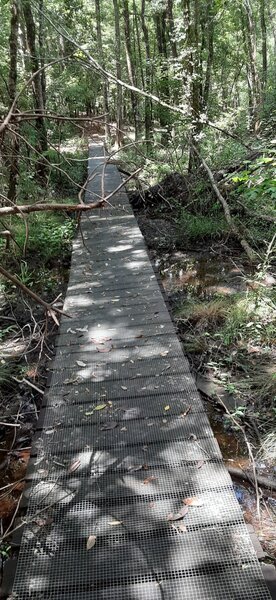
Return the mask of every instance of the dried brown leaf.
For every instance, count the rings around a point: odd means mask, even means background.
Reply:
[[[177,521],[183,518],[188,512],[188,506],[184,506],[176,513],[169,513],[168,517],[167,515],[167,520],[172,521]]]
[[[103,353],[107,353],[111,351],[112,347],[110,346],[97,346],[96,348],[98,352]]]
[[[143,483],[145,485],[147,485],[153,481],[159,479],[155,476],[150,476],[144,480]]]
[[[183,502],[185,505],[195,507],[199,507],[203,506],[203,501],[196,497],[189,497],[185,499],[184,498]]]
[[[87,550],[89,550],[93,547],[95,546],[96,540],[96,535],[90,535],[87,540],[87,542],[86,546]]]

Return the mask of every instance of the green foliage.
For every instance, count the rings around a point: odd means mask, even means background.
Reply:
[[[0,555],[2,559],[4,561],[8,559],[11,555],[12,547],[7,543],[2,542],[0,546]]]
[[[80,186],[84,184],[87,174],[87,152],[77,151],[71,152],[73,153],[65,152],[63,158],[57,152],[52,149],[49,149],[46,156],[53,166],[49,174],[49,180],[50,186],[52,186],[54,190],[67,194],[77,194]],[[59,168],[55,168],[56,165]]]
[[[191,242],[196,240],[199,242],[211,238],[215,239],[221,236],[227,229],[225,221],[222,217],[209,217],[205,215],[195,215],[189,212],[185,209],[182,209],[179,220],[178,229],[178,236],[179,242],[184,239],[186,239]]]

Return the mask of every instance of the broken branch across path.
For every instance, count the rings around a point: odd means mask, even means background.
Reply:
[[[25,214],[36,212],[53,211],[64,211],[69,212],[88,211],[94,209],[101,208],[105,203],[104,199],[95,203],[87,204],[61,204],[39,203],[31,205],[21,205],[9,207],[0,207],[0,215]]]

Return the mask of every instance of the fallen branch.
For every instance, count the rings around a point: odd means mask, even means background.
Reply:
[[[194,152],[197,156],[206,172],[209,178],[210,183],[212,188],[218,199],[223,208],[225,219],[231,231],[239,241],[241,245],[245,251],[248,257],[251,262],[255,262],[256,258],[256,254],[247,241],[242,235],[234,223],[231,215],[229,206],[227,202],[221,193],[215,181],[214,176],[210,168],[204,159],[200,154],[198,150],[195,145],[191,142],[190,144]]]
[[[26,286],[13,275],[6,270],[5,268],[0,265],[0,274],[13,283],[17,287],[23,291],[23,293],[31,297],[32,299],[43,307],[48,315],[54,320],[57,325],[59,325],[56,315],[56,313],[60,315],[64,315],[68,317],[72,316],[66,313],[55,307],[51,304],[46,302]]]
[[[235,477],[239,479],[244,479],[249,482],[251,483],[255,490],[255,485],[251,478],[250,474],[240,468],[236,467],[233,467],[227,464],[226,463],[226,467],[231,477]],[[272,481],[271,479],[262,476],[256,475],[256,480],[259,486],[274,491],[276,491],[276,480]]]
[[[81,211],[87,211],[102,207],[105,201],[103,200],[97,201],[99,202],[88,204],[79,204],[75,205],[69,204],[45,204],[21,205],[9,207],[0,207],[0,215],[6,215],[26,213],[50,211],[64,211],[68,212]]]
[[[83,117],[85,116],[79,117],[69,117],[51,113],[44,112],[34,113],[22,112],[24,113],[16,112],[11,114],[10,121],[15,122],[13,121],[20,122],[24,120],[35,120],[42,117],[45,118],[60,121],[67,121],[86,122],[88,121],[93,122],[102,119],[108,115],[104,114],[102,115],[91,117]],[[3,118],[0,122],[1,123],[5,122]]]
[[[34,389],[39,393],[42,395],[44,395],[44,390],[43,390],[27,380],[28,379],[24,378],[21,380],[13,376],[12,375],[12,379],[18,383],[20,384],[24,383],[28,385]]]

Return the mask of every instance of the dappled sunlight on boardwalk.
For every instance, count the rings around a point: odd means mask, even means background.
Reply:
[[[70,278],[64,309],[72,318],[62,317],[55,358],[48,366],[51,375],[32,449],[26,494],[28,511],[14,589],[17,600],[167,600],[269,600],[269,595],[218,445],[211,428],[147,254],[147,250],[125,193],[121,191],[112,198],[113,208],[100,209],[82,218],[81,231],[74,243]],[[85,201],[92,201],[95,194],[101,195],[102,182],[106,192],[116,189],[121,180],[115,167],[106,164],[104,182],[100,177],[105,154],[101,145],[91,145],[88,169],[96,175],[90,182]]]

